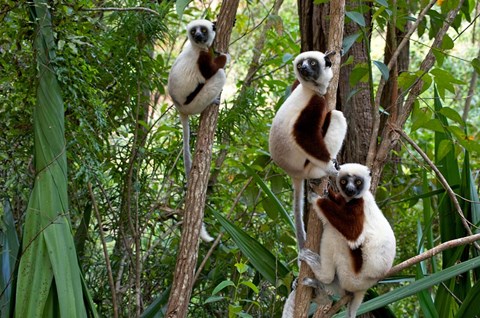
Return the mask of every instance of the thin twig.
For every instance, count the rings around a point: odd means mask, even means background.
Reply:
[[[461,219],[463,225],[469,235],[473,235],[473,234],[468,224],[468,221],[465,217],[454,192],[446,180],[443,175],[435,165],[430,159],[423,151],[403,130],[399,128],[392,128],[399,134],[414,148],[437,175],[438,179],[444,188],[447,192],[455,208]],[[474,243],[475,249],[480,250],[478,243]]]
[[[104,11],[102,12],[109,11],[121,11],[119,12],[134,11],[145,12],[153,14],[159,16],[161,15],[157,12],[149,8],[143,7],[127,7],[123,8],[113,7],[107,7],[103,8],[83,8],[80,10],[87,11]]]
[[[480,240],[480,233],[452,240],[445,242],[423,253],[413,257],[391,268],[389,272],[387,273],[386,277],[391,276],[399,272],[404,269],[409,267],[422,261],[428,259],[445,250],[451,248],[472,243],[476,244],[476,241]]]
[[[372,135],[369,147],[367,158],[367,166],[372,167],[373,163],[376,153],[377,141],[380,124],[380,115],[379,110],[382,93],[386,82],[382,75],[378,86],[374,104],[373,116],[373,120]],[[431,2],[422,10],[414,23],[396,49],[391,58],[387,66],[389,71],[391,70],[394,65],[396,65],[397,59],[401,51],[408,42],[410,38],[413,33],[418,27],[431,7],[436,3],[436,0],[431,0]]]
[[[108,253],[107,245],[106,244],[105,235],[103,231],[103,226],[100,214],[98,208],[96,200],[92,190],[92,186],[89,181],[88,186],[89,192],[92,202],[97,219],[100,236],[104,255],[110,288],[112,297],[113,315],[116,318],[118,317],[118,307],[117,303],[115,287],[112,270]]]

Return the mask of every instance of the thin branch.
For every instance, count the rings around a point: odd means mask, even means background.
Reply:
[[[463,112],[462,118],[465,122],[468,118],[468,116],[470,109],[472,98],[473,97],[477,81],[478,75],[477,71],[473,69],[473,73],[471,78],[468,92],[467,97],[465,101],[464,111]],[[476,57],[480,59],[480,49],[477,56]]]
[[[366,164],[367,166],[372,167],[374,158],[376,154],[377,140],[380,124],[380,115],[379,110],[382,93],[386,82],[382,75],[380,82],[378,86],[374,104],[373,117],[373,122],[372,135],[368,152]],[[401,42],[396,49],[391,58],[387,66],[389,71],[391,70],[394,65],[396,65],[397,59],[402,50],[408,42],[412,34],[416,30],[428,11],[436,2],[436,0],[432,0],[420,13],[416,21],[409,30]]]
[[[391,268],[389,272],[387,273],[386,277],[391,276],[413,265],[430,258],[443,251],[451,248],[472,243],[476,244],[476,241],[480,240],[480,233],[452,240],[445,242],[423,253],[413,257]]]
[[[421,156],[437,175],[438,179],[444,188],[447,192],[455,208],[461,219],[463,225],[469,235],[473,235],[473,234],[468,224],[468,220],[465,217],[455,194],[446,180],[440,171],[430,159],[423,151],[403,130],[399,128],[394,128],[394,130],[404,138]],[[480,250],[478,243],[474,243],[475,249]]]
[[[127,7],[123,8],[113,7],[106,7],[104,8],[83,8],[80,10],[87,11],[100,11],[104,12],[109,11],[117,11],[121,12],[132,11],[146,12],[159,16],[161,15],[157,12],[149,8],[143,7]]]
[[[101,218],[96,200],[92,190],[92,186],[91,183],[88,183],[88,189],[92,202],[96,216],[98,224],[100,236],[101,241],[105,260],[108,277],[108,281],[110,286],[112,298],[113,316],[116,318],[118,317],[118,306],[116,296],[115,285],[113,277],[113,274],[108,253],[107,245],[106,244],[105,235],[103,231],[103,227]]]

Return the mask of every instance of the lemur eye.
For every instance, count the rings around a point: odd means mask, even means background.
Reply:
[[[194,30],[196,29],[192,29],[190,32],[190,34],[194,35],[196,31]]]
[[[298,63],[297,66],[298,69],[300,69],[302,65],[302,63]]]
[[[362,185],[363,181],[361,179],[357,179],[355,182],[356,185],[358,186]]]
[[[311,60],[310,63],[311,66],[315,66],[317,62],[315,60]]]
[[[203,33],[207,33],[207,29],[205,28],[201,28],[201,32]]]
[[[340,182],[341,185],[346,185],[347,184],[347,180],[343,179],[341,179]]]

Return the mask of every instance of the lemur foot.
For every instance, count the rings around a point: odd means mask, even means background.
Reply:
[[[221,101],[221,97],[219,96],[217,96],[212,102],[213,105],[219,106]]]
[[[306,277],[305,279],[304,277],[302,284],[309,287],[313,288],[314,292],[314,301],[318,306],[322,307],[322,310],[328,310],[330,307],[332,303],[331,297],[333,294],[326,289],[324,284],[319,281],[319,280],[311,278]]]
[[[337,160],[335,159],[336,158],[332,159],[333,164],[336,170],[338,171],[340,170],[340,166]]]
[[[301,250],[298,256],[298,257],[300,261],[305,261],[311,268],[312,266],[312,264],[320,264],[321,260],[320,259],[320,255],[310,250],[310,249],[305,248]]]

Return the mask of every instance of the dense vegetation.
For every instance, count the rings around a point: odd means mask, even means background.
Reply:
[[[216,19],[221,3],[213,1],[177,1],[48,1],[23,2],[6,0],[0,6],[0,175],[2,267],[0,310],[3,318],[31,307],[38,315],[55,316],[76,311],[78,315],[161,317],[168,300],[180,238],[185,197],[185,178],[183,173],[181,126],[165,88],[171,63],[185,43],[185,22],[202,17]],[[480,214],[478,191],[480,164],[478,75],[480,71],[478,23],[480,1],[439,1],[430,9],[412,36],[407,53],[411,63],[390,73],[383,58],[387,27],[404,36],[429,1],[346,1],[346,22],[359,30],[344,38],[343,70],[350,70],[340,80],[346,88],[341,108],[345,112],[363,92],[369,101],[361,107],[371,114],[380,79],[393,81],[399,90],[397,114],[383,102],[380,106],[378,143],[388,139],[389,119],[405,110],[406,121],[394,129],[401,130],[384,161],[370,160],[380,177],[375,185],[377,201],[397,234],[397,264],[444,242],[478,233]],[[268,150],[268,133],[271,120],[287,94],[294,79],[291,62],[301,49],[299,19],[295,1],[240,1],[229,49],[232,58],[220,108],[205,213],[208,232],[220,238],[218,244],[200,243],[197,274],[189,309],[189,317],[279,317],[290,286],[298,271],[296,245],[288,211],[291,207],[291,180],[271,162]],[[460,245],[400,272],[370,293],[386,294],[372,308],[387,305],[396,317],[474,317],[480,315],[479,250],[472,245]],[[449,13],[460,8],[439,48],[433,50],[434,66],[424,72],[424,60]],[[361,153],[365,163],[369,147],[347,145],[342,158],[351,158]],[[402,106],[420,78],[423,83],[410,109]],[[70,298],[62,294],[63,282],[73,282],[80,294]],[[357,61],[353,49],[364,44],[369,57],[365,63]],[[49,130],[64,120],[64,130],[50,136]],[[34,273],[44,273],[43,283],[35,279]],[[446,178],[443,185],[432,165]],[[196,132],[198,118],[193,117],[192,131]],[[430,163],[414,148],[418,144]]]

